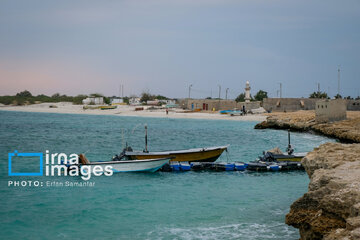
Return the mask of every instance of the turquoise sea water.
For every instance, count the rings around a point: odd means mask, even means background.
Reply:
[[[271,173],[226,172],[144,173],[129,174],[125,173],[112,176],[92,177],[90,181],[95,183],[94,187],[8,187],[8,181],[23,180],[83,182],[80,177],[7,177],[8,165],[8,153],[17,150],[21,152],[44,152],[48,150],[52,153],[77,153],[84,152],[91,161],[108,160],[116,153],[120,152],[125,139],[134,149],[143,150],[143,124],[149,124],[149,150],[167,150],[230,144],[229,151],[229,159],[233,161],[252,161],[264,150],[279,146],[284,150],[287,143],[287,131],[271,130],[253,130],[255,122],[245,122],[214,120],[163,119],[153,118],[35,113],[13,112],[0,111],[0,192],[1,196],[0,213],[0,239],[149,239],[299,239],[298,231],[283,222],[292,202],[301,196],[307,191],[308,178],[305,172]],[[301,133],[292,133],[292,142],[298,152],[311,150],[322,143],[333,140],[320,136]],[[224,153],[218,161],[226,161],[228,157]]]

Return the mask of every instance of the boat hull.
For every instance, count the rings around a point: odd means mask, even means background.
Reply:
[[[104,172],[106,166],[111,166],[113,171],[113,173],[128,172],[155,172],[161,168],[164,165],[169,162],[171,158],[167,157],[165,158],[154,159],[140,160],[120,161],[98,162],[93,162],[82,166],[91,166],[91,168],[95,167],[96,166],[100,166]]]
[[[223,146],[225,147],[209,148],[179,151],[159,152],[151,152],[147,153],[141,152],[126,152],[125,154],[129,159],[136,160],[153,159],[155,158],[170,157],[173,159],[170,161],[187,162],[212,162],[216,161],[219,157],[227,148],[227,146]]]
[[[302,155],[294,155],[278,154],[274,154],[273,156],[276,161],[282,162],[286,161],[297,162],[301,162],[302,158],[304,158],[306,154]]]

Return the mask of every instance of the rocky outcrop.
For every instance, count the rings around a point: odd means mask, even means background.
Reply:
[[[360,112],[348,112],[348,119],[341,121],[329,123],[315,123],[315,115],[314,111],[297,111],[299,112],[286,113],[282,113],[270,114],[267,119],[267,120],[263,122],[256,125],[254,129],[263,129],[267,128],[280,129],[289,129],[295,131],[311,131],[325,135],[331,137],[336,138],[343,142],[354,143],[360,143]]]
[[[360,144],[352,144],[326,143],[315,149],[301,161],[310,179],[308,190],[302,197],[293,203],[286,217],[286,223],[299,229],[300,233],[302,239],[360,239]]]

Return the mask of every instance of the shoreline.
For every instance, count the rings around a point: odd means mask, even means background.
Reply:
[[[299,229],[301,239],[360,239],[360,164],[358,157],[360,153],[360,144],[325,143],[316,148],[305,157],[301,162],[305,169],[310,180],[308,191],[291,205],[289,213],[286,216],[285,223]]]
[[[168,115],[166,114],[165,109],[147,110],[148,106],[138,106],[118,105],[116,109],[103,110],[99,109],[88,109],[84,110],[82,105],[73,105],[72,103],[64,102],[60,102],[58,103],[47,103],[35,104],[23,106],[1,106],[0,110],[6,111],[29,112],[49,113],[72,114],[95,115],[112,115],[116,116],[137,117],[167,118],[178,119],[195,119],[218,120],[243,121],[253,121],[260,122],[266,120],[266,116],[262,114],[251,114],[244,116],[236,116],[222,115],[217,112],[195,112],[187,113],[180,109],[170,109]],[[144,107],[144,110],[139,111],[135,111],[135,107]],[[57,106],[54,108],[50,108],[50,105]]]
[[[347,119],[341,121],[326,123],[315,123],[315,111],[299,111],[288,113],[276,113],[268,114],[267,120],[256,125],[254,129],[289,129],[293,131],[318,133],[333,138],[337,139],[345,143],[326,143],[321,145],[310,152],[303,158],[301,162],[305,169],[310,180],[308,187],[308,191],[291,205],[289,213],[286,216],[285,223],[299,229],[300,239],[356,239],[360,238],[360,190],[359,186],[360,166],[359,158],[360,150],[360,111],[347,111]]]
[[[315,123],[315,111],[297,111],[297,112],[281,113],[275,113],[267,114],[268,116],[266,120],[258,124],[253,128],[258,129],[288,129],[292,131],[303,132],[311,132],[332,138],[337,139],[341,142],[346,143],[360,143],[360,111],[347,111],[347,119],[341,121],[325,123]]]

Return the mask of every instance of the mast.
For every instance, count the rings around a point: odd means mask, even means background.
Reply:
[[[148,152],[147,147],[148,143],[147,134],[147,124],[145,124],[145,152]]]
[[[291,142],[290,144],[290,130],[288,130],[288,144],[290,147]]]

